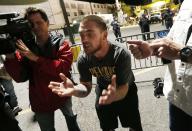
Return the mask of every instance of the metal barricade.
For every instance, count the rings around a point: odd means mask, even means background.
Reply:
[[[120,43],[123,44],[127,49],[129,48],[128,45],[127,41],[130,40],[143,40],[144,35],[148,42],[149,41],[156,39],[165,37],[168,33],[168,30],[159,30],[161,31],[157,31],[151,32],[143,33],[132,35],[126,36],[119,38],[116,39],[116,41],[120,41],[121,38],[123,42],[124,43]],[[163,64],[162,59],[155,56],[151,56],[145,59],[141,59],[139,60],[135,58],[132,55],[132,61],[131,59],[132,64],[132,68],[133,70],[140,69],[149,68],[153,67],[162,66]]]

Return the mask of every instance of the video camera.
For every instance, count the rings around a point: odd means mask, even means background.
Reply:
[[[6,54],[14,52],[16,49],[16,44],[15,44],[17,39],[22,39],[22,40],[26,45],[29,44],[30,44],[30,42],[33,38],[34,37],[31,31],[31,27],[29,22],[23,18],[14,19],[19,16],[19,13],[13,12],[11,13],[0,13],[0,50],[0,54]],[[3,25],[1,25],[3,22],[3,20],[6,20],[6,23]]]
[[[164,82],[162,78],[155,78],[153,82],[154,88],[154,96],[158,98],[160,98],[160,96],[164,96],[163,91]]]

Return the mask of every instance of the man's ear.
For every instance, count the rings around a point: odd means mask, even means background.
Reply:
[[[107,31],[102,32],[105,33],[103,35],[103,39],[107,39],[108,33]]]
[[[48,20],[47,23],[48,27],[50,23],[49,22]]]

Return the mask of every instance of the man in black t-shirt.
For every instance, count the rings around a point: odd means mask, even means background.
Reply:
[[[80,76],[80,84],[74,85],[70,80],[62,74],[59,75],[63,79],[63,83],[54,82],[50,82],[49,87],[55,93],[62,97],[67,96],[85,97],[91,92],[92,86],[92,76],[95,76],[97,79],[96,94],[96,101],[95,106],[98,117],[100,121],[100,125],[103,131],[114,131],[118,126],[118,118],[120,119],[121,125],[125,128],[131,128],[132,131],[142,131],[139,109],[138,108],[138,103],[137,88],[134,82],[135,78],[131,69],[131,58],[129,53],[124,49],[116,45],[110,43],[107,39],[108,34],[106,25],[104,21],[99,17],[94,15],[90,15],[85,17],[80,24],[79,32],[81,37],[82,45],[83,43],[84,52],[79,56],[77,64]]]

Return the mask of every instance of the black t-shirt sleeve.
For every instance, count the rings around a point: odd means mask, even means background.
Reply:
[[[117,77],[117,81],[118,85],[122,85],[127,83],[130,84],[135,80],[131,67],[131,56],[129,52],[124,50],[121,50],[121,52],[117,61],[116,71]]]
[[[80,76],[80,81],[87,82],[88,82],[92,81],[92,76],[90,72],[89,71],[88,65],[89,65],[87,60],[85,56],[82,54],[80,54],[80,55],[77,62],[77,66]]]

